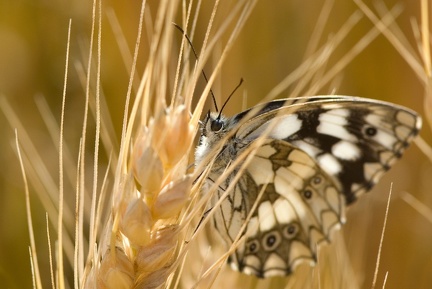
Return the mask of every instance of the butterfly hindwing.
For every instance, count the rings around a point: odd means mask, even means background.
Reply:
[[[312,263],[316,260],[317,244],[328,241],[333,228],[337,227],[344,221],[344,201],[337,185],[326,174],[309,155],[285,141],[279,140],[266,140],[259,148],[256,154],[246,168],[241,182],[247,179],[257,181],[253,184],[249,183],[249,187],[253,186],[252,190],[262,196],[258,200],[258,205],[255,211],[245,210],[251,214],[246,231],[246,241],[238,247],[235,253],[230,257],[230,261],[234,267],[243,272],[261,277],[267,277],[275,275],[288,275],[299,262],[307,261]],[[241,191],[245,198],[251,198],[247,191]]]

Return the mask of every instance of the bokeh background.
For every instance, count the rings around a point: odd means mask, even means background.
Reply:
[[[66,106],[65,139],[73,159],[77,159],[85,93],[77,71],[80,65],[86,65],[90,35],[92,6],[89,1],[58,1],[36,0],[4,1],[0,2],[0,91],[2,102],[6,101],[19,118],[58,185],[58,162],[57,145],[49,134],[37,105],[42,99],[46,101],[56,120],[60,120],[68,23],[72,19],[70,64]],[[390,184],[393,183],[393,194],[381,259],[381,268],[378,281],[382,284],[385,273],[389,273],[386,288],[430,288],[432,284],[432,222],[418,211],[423,207],[432,211],[432,163],[413,145],[398,164],[386,175],[377,187],[349,210],[347,223],[343,229],[347,247],[360,283],[368,289],[372,281],[378,247]],[[247,106],[256,104],[273,88],[304,61],[304,54],[324,4],[322,0],[276,0],[272,1],[259,1],[227,58],[214,87],[220,106],[242,77],[245,81],[236,96],[232,98],[224,111],[228,116],[239,112],[244,105],[246,95]],[[25,210],[24,187],[14,146],[14,130],[4,113],[0,113],[0,162],[2,166],[0,177],[0,282],[3,288],[31,288],[31,276],[28,233]],[[389,101],[403,105],[422,113],[424,88],[404,59],[383,36],[379,36],[341,72],[336,86],[326,86],[318,92],[325,95],[334,90],[339,94],[353,95]],[[121,56],[112,24],[112,12],[116,15],[130,49],[134,46],[139,17],[140,1],[118,1],[108,0],[103,3],[101,84],[115,132],[119,140],[125,98],[128,82],[128,71]],[[37,197],[32,193],[33,220],[45,286],[49,285],[48,258],[45,217],[45,210]],[[358,8],[353,1],[335,0],[319,43],[323,43],[343,25]],[[395,20],[414,48],[417,44],[412,31],[412,19],[420,19],[419,1],[407,0],[380,1],[387,6],[402,5],[403,11]],[[348,52],[374,25],[364,16],[346,38],[329,61],[329,68]],[[213,2],[203,3],[194,42],[201,43]],[[221,1],[215,24],[217,28],[231,7],[230,1]],[[147,47],[144,43],[137,70],[139,75],[144,67]],[[421,135],[431,145],[432,140],[429,126],[425,123]],[[413,207],[404,200],[407,193],[418,199],[420,206]],[[154,17],[158,1],[149,1],[149,14]],[[66,201],[74,203],[73,185],[66,192]],[[207,74],[211,74],[214,63],[210,60],[205,67]],[[287,97],[292,91],[291,87],[280,97]],[[181,39],[180,32],[174,43],[179,46]],[[106,152],[102,152],[101,163],[106,161]],[[376,1],[364,1],[370,8]],[[177,50],[173,50],[173,60],[177,59]],[[226,41],[226,37],[221,40],[221,49]],[[198,90],[205,85],[200,81]]]

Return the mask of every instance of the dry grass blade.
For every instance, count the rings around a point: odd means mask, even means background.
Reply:
[[[412,195],[406,192],[402,194],[402,199],[406,202],[412,207],[429,222],[432,223],[432,209],[423,203]]]
[[[46,214],[46,222],[47,234],[47,238],[49,257],[50,275],[51,279],[51,283],[52,289],[55,289],[55,282],[54,280],[55,276],[54,272],[52,252],[51,241],[51,237],[49,227],[49,221],[48,214]]]
[[[422,52],[423,60],[425,67],[424,67],[426,75],[430,78],[431,76],[432,78],[431,61],[430,43],[429,18],[429,1],[425,0],[421,0],[421,17],[422,45]]]
[[[62,106],[60,122],[60,129],[59,152],[59,194],[58,217],[58,239],[57,244],[59,248],[57,258],[57,266],[56,270],[58,283],[58,288],[62,289],[65,288],[63,257],[63,250],[60,249],[63,248],[63,218],[64,196],[64,188],[63,184],[64,180],[63,171],[63,147],[64,125],[65,106],[66,100],[67,82],[68,78],[69,60],[70,36],[71,32],[72,20],[70,20],[69,24],[66,54],[66,58],[64,80],[64,84],[62,102]]]
[[[21,155],[21,151],[18,139],[18,135],[15,130],[15,135],[16,147],[22,175],[24,183],[25,195],[26,206],[27,220],[28,227],[30,240],[30,248],[29,248],[31,260],[32,268],[33,282],[34,288],[41,289],[42,287],[41,279],[39,270],[38,261],[37,255],[36,244],[34,237],[33,223],[32,220],[31,208],[29,192],[29,188],[27,180],[25,168],[23,162]]]
[[[377,255],[376,265],[373,279],[371,288],[373,289],[375,288],[378,276],[379,269],[381,256],[381,253],[383,245],[384,238],[387,222],[390,205],[391,196],[392,194],[393,184],[391,184],[389,191],[387,204],[384,219],[380,241],[380,242]],[[388,272],[387,271],[385,278],[386,281]],[[385,284],[385,280],[383,286],[383,288]]]
[[[75,217],[76,215],[75,225],[74,262],[74,268],[76,268],[74,271],[74,288],[78,289],[79,280],[83,273],[83,249],[79,249],[83,247],[83,226],[84,216],[83,195],[79,188],[80,188],[80,179],[81,173],[77,173],[77,178],[75,202]],[[82,142],[80,142],[80,153],[78,154],[77,171],[80,172],[81,170],[81,150]]]
[[[431,53],[430,48],[431,44],[430,39],[430,27],[429,22],[430,13],[429,2],[426,0],[421,0],[421,17],[422,47],[421,53],[422,52],[424,67],[424,73],[428,81],[425,84],[425,88],[424,105],[425,115],[429,124],[429,126],[432,130],[432,72]]]

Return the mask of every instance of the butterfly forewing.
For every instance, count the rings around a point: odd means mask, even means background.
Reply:
[[[352,203],[357,197],[371,189],[398,158],[400,158],[403,152],[412,140],[418,133],[421,126],[421,120],[416,113],[405,108],[387,103],[359,98],[334,97],[326,99],[314,97],[308,102],[301,105],[293,105],[283,106],[252,118],[239,128],[237,138],[253,140],[257,138],[271,126],[268,136],[272,138],[285,140],[303,150],[318,162],[322,169],[332,176],[336,176],[341,185],[348,204]],[[255,127],[255,130],[251,132],[248,127]]]
[[[313,263],[316,259],[318,244],[329,241],[332,229],[344,222],[344,206],[353,202],[363,193],[371,189],[398,158],[417,134],[421,126],[421,119],[414,111],[393,104],[367,99],[342,96],[316,96],[275,101],[257,106],[228,119],[219,115],[209,115],[203,127],[199,145],[196,152],[196,160],[199,164],[209,152],[217,148],[217,155],[206,182],[211,184],[220,177],[224,178],[219,188],[213,196],[211,206],[215,208],[214,221],[216,229],[229,245],[241,236],[243,241],[235,245],[237,250],[228,259],[233,267],[245,273],[263,277],[290,274],[299,262],[306,261]],[[237,168],[230,174],[224,173],[225,169],[251,145],[258,146],[255,154],[243,169]],[[232,191],[226,191],[238,173],[240,177]],[[224,198],[220,206],[214,207],[220,198]],[[217,120],[218,126],[212,126]]]

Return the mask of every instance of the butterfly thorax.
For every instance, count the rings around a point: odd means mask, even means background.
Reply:
[[[256,199],[257,193],[250,190],[233,190],[227,191],[230,185],[239,173],[240,168],[243,163],[237,161],[237,165],[231,168],[229,172],[227,170],[243,151],[247,146],[239,139],[235,137],[236,124],[232,119],[228,119],[222,115],[215,113],[208,114],[202,125],[200,140],[195,154],[196,166],[203,162],[210,161],[206,158],[214,159],[210,170],[207,175],[203,188],[203,192],[209,191],[212,185],[222,176],[223,180],[218,186],[211,199],[210,207],[215,206],[219,199],[224,198],[224,202],[222,202],[220,209],[216,211],[214,218],[214,222],[216,226],[224,224],[225,229],[219,228],[218,230],[227,243],[231,243],[239,232],[242,224],[240,222],[233,224],[231,211],[234,210],[242,216],[237,216],[236,220],[240,221],[245,219]],[[246,187],[256,187],[249,185],[245,184]]]

